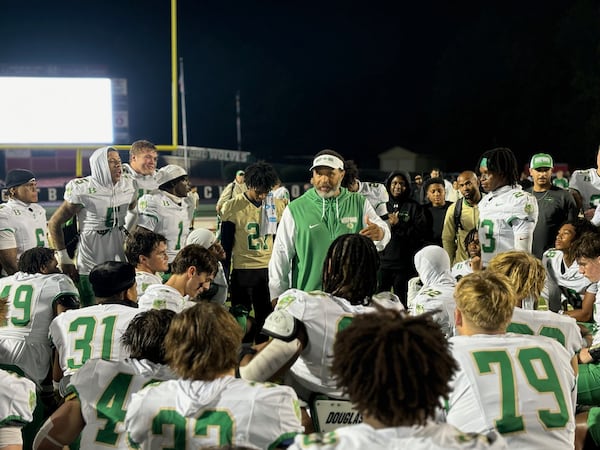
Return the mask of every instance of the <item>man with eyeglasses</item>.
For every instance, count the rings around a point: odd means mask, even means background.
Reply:
[[[136,191],[132,181],[122,176],[121,160],[118,151],[112,147],[101,147],[93,152],[89,160],[92,175],[82,178],[70,180],[65,188],[64,201],[51,217],[48,223],[49,234],[57,251],[57,259],[63,272],[71,277],[78,285],[82,307],[94,304],[94,294],[89,279],[89,274],[95,266],[106,261],[126,261],[124,250],[124,242],[126,237],[125,216],[128,210],[135,207]],[[62,230],[62,226],[76,215],[79,227],[79,242],[77,246],[76,263],[68,254]]]
[[[9,200],[4,204],[0,205],[0,263],[6,275],[13,275],[17,270],[17,261],[21,254],[31,248],[48,246],[46,212],[44,208],[38,204],[38,195],[36,177],[31,171],[24,169],[15,169],[8,172],[6,179],[5,187]]]

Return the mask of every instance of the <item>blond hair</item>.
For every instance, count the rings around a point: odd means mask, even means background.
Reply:
[[[185,310],[174,317],[172,321],[165,339],[165,358],[170,367],[181,377],[186,379],[210,381],[235,368],[238,362],[238,353],[243,335],[241,328],[230,313],[219,304],[203,302]]]
[[[511,320],[515,303],[515,293],[511,286],[511,281],[503,274],[487,270],[463,276],[456,286],[454,295],[457,308],[465,318],[475,326],[486,331],[504,331]]]
[[[538,299],[544,286],[546,276],[546,272],[540,260],[529,253],[522,251],[513,250],[501,253],[492,258],[488,265],[487,270],[506,275],[510,280],[516,296],[516,301],[519,302],[525,298],[530,297],[534,299]]]

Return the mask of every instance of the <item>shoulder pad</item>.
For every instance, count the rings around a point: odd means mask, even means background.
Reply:
[[[296,337],[297,331],[297,319],[288,312],[282,309],[281,310],[277,310],[271,313],[266,319],[262,329],[262,333],[268,336],[273,337],[288,342],[292,341]]]

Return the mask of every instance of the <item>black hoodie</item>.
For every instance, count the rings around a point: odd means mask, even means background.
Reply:
[[[407,172],[399,170],[390,173],[385,182],[386,188],[389,194],[389,200],[387,204],[389,214],[398,212],[399,223],[391,227],[391,240],[381,254],[381,268],[386,269],[414,269],[413,255],[424,246],[431,238],[431,231],[423,207],[411,198],[410,177]],[[394,197],[390,191],[391,180],[397,176],[403,177],[406,183],[406,189],[400,196]]]

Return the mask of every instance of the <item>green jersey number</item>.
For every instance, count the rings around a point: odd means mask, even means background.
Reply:
[[[569,411],[566,399],[561,387],[559,379],[550,357],[547,352],[540,348],[525,348],[518,351],[517,355],[518,363],[530,386],[540,393],[548,393],[554,395],[557,408],[553,410],[546,409],[538,411],[538,418],[547,429],[565,427],[569,419]],[[524,421],[517,408],[517,388],[513,364],[508,353],[503,350],[495,351],[477,351],[472,353],[480,374],[485,375],[495,374],[499,379],[501,386],[501,411],[500,418],[495,421],[495,426],[501,434],[523,431],[525,427]],[[544,373],[540,373],[542,368]]]
[[[105,226],[108,228],[113,228],[118,226],[119,225],[118,220],[118,214],[120,210],[120,206],[115,207],[107,208],[106,218],[105,222]]]
[[[594,194],[590,196],[590,208],[594,208],[598,206],[600,203],[600,195],[596,194]]]
[[[209,409],[202,413],[196,420],[194,431],[195,435],[201,437],[208,438],[209,431],[217,434],[217,446],[224,446],[233,442],[233,437],[234,419],[228,412]],[[160,410],[152,422],[152,433],[155,435],[162,435],[164,426],[173,426],[173,447],[163,447],[163,450],[173,450],[186,448],[186,418],[174,410]]]
[[[263,250],[268,250],[268,246],[266,240],[266,239],[261,238],[260,233],[260,227],[258,223],[249,222],[246,227],[246,231],[249,233],[247,238],[248,240],[248,249],[257,251],[262,249]]]
[[[485,228],[485,237],[487,241],[481,244],[481,250],[486,253],[491,253],[495,251],[496,245],[496,241],[494,237],[494,223],[490,220],[486,219],[481,221],[480,228]]]
[[[46,244],[46,234],[43,229],[39,228],[35,229],[36,242],[36,246],[39,247],[44,247]]]
[[[92,352],[92,344],[97,326],[97,321],[95,317],[77,317],[69,326],[68,332],[78,332],[79,328],[83,327],[83,337],[74,341],[74,351],[81,351],[81,357],[78,363],[74,358],[67,358],[67,365],[69,369],[79,369],[85,362],[91,358]],[[107,316],[100,322],[104,329],[100,346],[101,350],[101,354],[100,358],[106,360],[110,360],[112,352],[112,339],[114,332],[114,328],[116,320],[116,316]]]
[[[558,328],[554,327],[546,326],[542,326],[536,334],[532,328],[528,325],[523,323],[510,323],[507,328],[507,332],[511,332],[520,334],[531,335],[540,335],[552,338],[559,342],[561,345],[565,346],[566,340],[564,333]]]
[[[124,406],[133,374],[118,373],[110,383],[100,397],[96,406],[97,415],[98,419],[106,420],[105,426],[97,432],[96,438],[96,442],[114,446],[119,438],[119,434],[115,432],[115,428],[119,423],[124,421],[126,412]]]
[[[178,224],[178,229],[179,229],[176,246],[175,245],[175,250],[180,250],[181,248],[181,238],[183,231],[183,223],[181,220]]]
[[[16,327],[26,327],[29,323],[31,319],[31,304],[33,296],[33,286],[29,285],[19,285],[15,291],[12,300],[12,305],[14,310],[11,314],[10,319],[11,323]],[[0,294],[0,297],[5,298],[9,298],[10,292],[12,288],[12,285],[6,285]]]
[[[351,323],[353,319],[353,315],[349,315],[347,316],[343,316],[338,319],[337,326],[337,332],[339,332],[343,330],[348,327]]]

